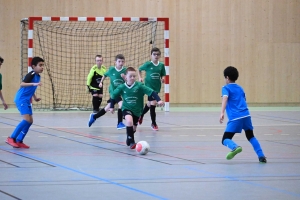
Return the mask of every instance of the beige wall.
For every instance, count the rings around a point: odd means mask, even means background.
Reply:
[[[238,68],[240,72],[238,83],[242,85],[246,92],[248,102],[268,105],[277,104],[300,104],[300,0],[84,0],[0,0],[0,55],[6,60],[1,70],[3,77],[3,93],[8,104],[13,104],[13,97],[19,86],[20,74],[20,19],[32,16],[109,16],[170,17],[170,103],[195,104],[219,103],[221,86],[225,83],[222,76],[223,69],[228,65],[232,65]]]

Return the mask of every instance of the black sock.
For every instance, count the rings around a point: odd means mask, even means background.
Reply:
[[[106,115],[106,112],[104,108],[101,109],[101,110],[94,115],[94,119],[96,119],[104,115],[105,113]]]
[[[156,111],[155,113],[156,106],[152,105],[150,107],[150,114],[152,122],[152,124],[156,126],[157,125],[156,122]]]
[[[93,110],[97,110],[98,112],[99,108],[99,97],[93,96],[92,101],[93,106]]]
[[[134,137],[134,133],[133,126],[129,127],[127,125],[126,129],[127,135],[126,143],[128,147],[131,143],[135,143]]]
[[[118,124],[123,121],[123,114],[121,109],[118,109]]]
[[[139,117],[143,118],[144,117],[144,113],[145,115],[149,110],[150,108],[146,105],[148,104],[146,104],[143,110],[143,112],[141,116]]]
[[[102,98],[99,98],[98,104],[98,108],[100,108],[102,102]]]

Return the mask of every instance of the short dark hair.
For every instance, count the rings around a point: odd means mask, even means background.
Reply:
[[[224,74],[225,79],[228,75],[228,77],[231,81],[235,81],[237,80],[239,76],[239,72],[238,71],[235,67],[231,66],[228,66],[226,69],[225,67]]]
[[[40,62],[44,62],[44,60],[42,58],[38,57],[34,57],[31,62],[31,66],[34,66],[32,65],[37,66],[38,63]]]
[[[126,70],[125,74],[126,74],[130,71],[135,71],[133,72],[137,71],[132,67],[128,67]]]
[[[125,61],[125,58],[123,54],[118,54],[117,56],[116,54],[115,61],[117,61],[119,59],[124,59]]]
[[[3,63],[4,61],[4,60],[0,55],[0,62]]]
[[[96,54],[95,59],[98,57],[102,58],[102,55],[97,55]]]
[[[151,56],[153,52],[159,52],[160,55],[161,53],[161,52],[159,48],[155,47],[151,49]]]

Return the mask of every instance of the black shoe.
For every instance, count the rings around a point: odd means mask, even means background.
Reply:
[[[262,163],[267,163],[266,157],[262,156],[264,157],[259,157],[259,162]]]

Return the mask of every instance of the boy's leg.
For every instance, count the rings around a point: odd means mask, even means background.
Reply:
[[[150,107],[150,114],[152,123],[151,124],[151,128],[156,131],[158,131],[158,127],[156,123],[156,110],[155,112],[156,106],[156,101],[152,101]]]
[[[150,106],[150,102],[148,102],[145,106],[143,110],[142,114],[139,118],[138,123],[141,125],[142,124],[144,115],[149,111],[150,107],[149,108],[148,103]],[[149,97],[148,98],[149,100]]]
[[[228,147],[232,151],[228,153],[226,157],[227,160],[230,160],[235,157],[235,155],[241,152],[242,152],[242,147],[238,146],[232,139],[232,137],[233,137],[235,133],[225,132],[222,139],[222,143],[223,145]]]
[[[33,123],[28,123],[28,125],[24,127],[23,128],[19,135],[17,136],[16,141],[16,142],[20,148],[31,148],[23,142],[23,141],[25,137],[28,132],[29,129],[32,124]],[[31,121],[33,121],[32,119],[32,115],[31,117],[30,115]]]
[[[94,113],[100,112],[99,111],[100,102],[99,104],[99,98],[97,94],[94,94],[92,98],[93,112]]]
[[[246,136],[248,140],[251,144],[258,157],[260,162],[265,163],[267,162],[266,158],[261,147],[259,142],[254,136],[252,122],[251,117],[248,117],[243,119],[243,128],[245,131]]]
[[[123,102],[121,98],[119,98],[118,101],[118,107],[119,105],[118,114],[118,119],[117,128],[118,130],[125,129],[126,127],[124,123],[123,122],[123,117],[122,108],[121,110],[122,104]]]
[[[245,130],[246,136],[248,140],[251,144],[258,157],[260,162],[266,163],[267,161],[259,142],[256,138],[255,136],[254,138],[253,130],[247,130],[246,132]]]
[[[16,142],[16,140],[21,131],[25,128],[25,131],[27,126],[29,128],[33,122],[32,117],[32,108],[30,104],[23,103],[19,105],[17,105],[18,110],[19,110],[21,115],[23,116],[23,120],[19,123],[13,132],[10,137],[7,138],[6,143],[14,147],[19,147]]]
[[[127,125],[126,130],[127,135],[126,142],[127,146],[130,146],[131,149],[134,149],[136,145],[134,138],[134,134],[133,121],[133,115],[132,117],[131,112],[129,112],[126,110],[124,110],[123,113],[125,117]]]
[[[232,139],[236,132],[237,133],[241,133],[242,129],[242,121],[240,120],[235,120],[233,121],[229,121],[227,124],[227,126],[222,139],[222,143],[223,145],[228,147],[232,151],[227,154],[226,159],[228,160],[232,159],[235,155],[241,152],[242,152],[242,147],[238,146]]]
[[[91,113],[89,119],[88,123],[88,127],[90,127],[96,120],[98,118],[106,114],[106,112],[110,107],[110,103],[108,103],[105,108],[102,108],[99,112],[95,113]]]

